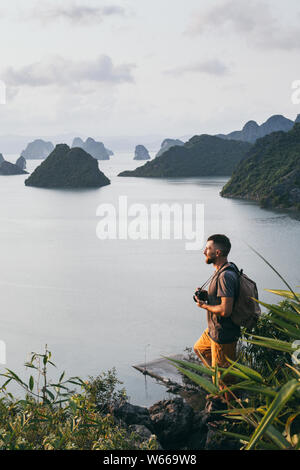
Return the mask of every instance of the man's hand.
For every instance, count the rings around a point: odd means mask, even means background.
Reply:
[[[207,306],[206,302],[200,300],[196,300],[198,301],[196,302],[197,306],[201,308],[206,309],[206,305]],[[201,289],[201,287],[197,287],[196,291]],[[196,297],[195,297],[196,299],[198,298]]]
[[[207,305],[206,302],[200,300],[196,302],[197,306],[201,308],[206,309]]]

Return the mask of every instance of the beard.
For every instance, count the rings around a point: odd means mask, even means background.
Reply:
[[[208,258],[207,256],[206,260],[206,264],[212,264],[216,261],[216,257],[212,257]]]

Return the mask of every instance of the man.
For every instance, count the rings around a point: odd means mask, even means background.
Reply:
[[[233,308],[234,300],[237,295],[239,283],[238,273],[232,269],[223,269],[230,266],[227,257],[231,248],[230,240],[225,235],[217,234],[208,238],[204,252],[206,263],[214,266],[216,271],[209,285],[208,292],[208,299],[207,303],[203,301],[197,301],[197,305],[201,308],[207,311],[207,315],[208,327],[194,345],[194,351],[203,362],[214,367],[216,365],[223,367],[229,366],[226,356],[232,360],[236,360],[236,347],[237,341],[240,335],[240,327],[234,324],[230,317]],[[228,377],[224,381],[230,382],[230,378]]]

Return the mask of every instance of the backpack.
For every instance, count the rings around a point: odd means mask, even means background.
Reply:
[[[256,325],[258,319],[261,314],[261,310],[259,304],[253,298],[258,300],[258,292],[257,288],[256,283],[243,273],[243,269],[239,270],[235,264],[232,263],[219,271],[217,279],[217,283],[220,273],[228,269],[232,269],[238,274],[239,278],[239,284],[237,296],[235,298],[232,312],[230,318],[237,326],[241,326],[246,328],[250,330]]]

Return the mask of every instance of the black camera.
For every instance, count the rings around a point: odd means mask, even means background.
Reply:
[[[193,297],[193,298],[195,302],[202,301],[208,301],[208,293],[207,291],[202,289],[198,289],[195,293]]]

